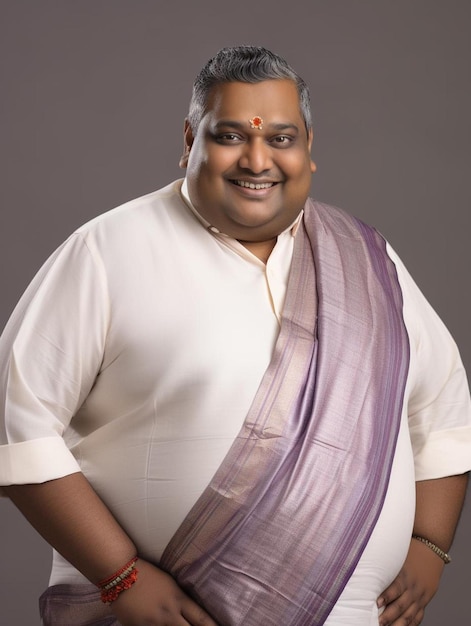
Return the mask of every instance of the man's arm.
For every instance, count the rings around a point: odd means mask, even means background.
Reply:
[[[410,548],[405,562],[397,577],[378,599],[378,605],[386,607],[379,620],[380,626],[396,626],[417,625],[421,623],[426,606],[437,590],[445,562],[424,544],[412,538]],[[416,512],[413,533],[430,541],[446,552],[451,546],[464,501],[468,480],[468,473],[434,480],[416,482]]]
[[[5,492],[39,533],[59,552],[91,581],[96,584],[114,573],[136,554],[136,548],[132,540],[121,527],[81,473],[76,473],[65,477],[40,484],[19,485],[4,487]],[[123,626],[184,626],[189,624],[201,626],[216,626],[215,622],[195,602],[185,595],[169,575],[146,561],[139,559],[137,566],[139,573],[136,583],[129,589],[123,592],[110,607]]]

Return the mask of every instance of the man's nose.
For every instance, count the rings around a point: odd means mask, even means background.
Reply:
[[[270,147],[263,138],[258,137],[250,140],[245,143],[239,162],[240,167],[244,169],[249,170],[255,174],[259,174],[271,168],[272,164],[271,150]]]

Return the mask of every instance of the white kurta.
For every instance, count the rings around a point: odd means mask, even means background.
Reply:
[[[41,482],[82,470],[135,542],[142,556],[157,563],[164,548],[218,467],[239,430],[269,362],[279,330],[279,317],[284,301],[296,226],[281,234],[266,266],[236,241],[206,228],[180,195],[180,182],[109,212],[83,226],[49,259],[23,297],[8,325],[0,343],[2,378],[0,396],[5,415],[0,430],[0,484]],[[328,626],[377,624],[376,598],[397,573],[408,549],[414,513],[414,481],[461,473],[471,469],[471,413],[466,378],[454,343],[395,255],[388,250],[397,267],[404,298],[404,316],[411,343],[411,360],[398,445],[386,501],[376,528],[358,566],[327,622]],[[86,580],[72,567],[56,554],[50,584]]]

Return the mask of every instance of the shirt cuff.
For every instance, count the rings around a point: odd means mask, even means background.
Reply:
[[[52,436],[13,444],[0,445],[0,485],[27,484],[41,483],[81,471],[81,468],[61,437]],[[0,495],[5,495],[0,490]]]

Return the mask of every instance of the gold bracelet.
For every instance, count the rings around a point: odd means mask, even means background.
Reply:
[[[441,549],[435,544],[427,539],[415,534],[411,537],[425,544],[429,548],[438,556],[443,560],[445,564],[449,564],[451,562],[451,558],[446,552]]]

